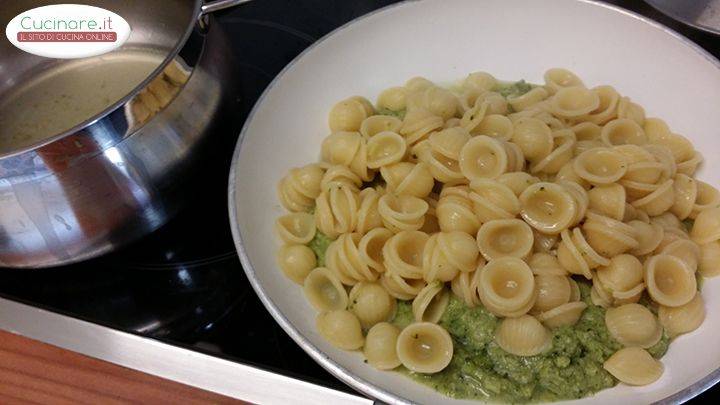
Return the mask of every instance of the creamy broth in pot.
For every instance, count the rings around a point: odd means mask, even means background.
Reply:
[[[0,154],[23,148],[67,130],[100,113],[109,106],[128,94],[147,77],[164,59],[160,56],[152,53],[135,51],[115,53],[71,62],[46,71],[7,94],[0,96]]]

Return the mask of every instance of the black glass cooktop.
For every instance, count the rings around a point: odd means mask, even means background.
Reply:
[[[299,348],[277,325],[262,305],[246,279],[235,251],[228,223],[227,208],[227,180],[232,151],[242,123],[260,94],[280,70],[299,53],[331,30],[357,17],[395,1],[388,0],[261,0],[219,13],[219,22],[230,39],[237,62],[235,71],[242,85],[230,118],[222,122],[212,137],[211,156],[195,174],[197,178],[187,198],[187,205],[171,222],[150,236],[113,254],[88,262],[55,269],[24,271],[1,269],[0,274],[0,295],[16,300],[101,324],[212,354],[252,364],[342,390],[352,391],[326,372]],[[618,1],[612,2],[650,17],[682,33],[720,57],[720,38],[676,23],[638,0]],[[716,388],[702,396],[708,398]]]

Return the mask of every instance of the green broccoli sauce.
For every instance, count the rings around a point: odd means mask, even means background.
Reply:
[[[515,82],[499,82],[497,86],[493,90],[497,92],[506,98],[517,97],[522,95],[530,91],[535,85],[528,83],[524,80],[522,80]]]
[[[559,400],[581,398],[614,385],[618,382],[602,367],[603,362],[622,346],[611,337],[604,323],[605,309],[591,304],[589,296],[590,286],[586,283],[580,283],[583,300],[589,305],[576,325],[558,328],[552,331],[552,346],[550,350],[540,355],[529,357],[515,356],[504,351],[493,341],[494,331],[500,320],[482,307],[469,308],[461,301],[453,296],[440,322],[452,336],[454,343],[454,354],[450,365],[441,372],[430,375],[414,373],[402,368],[400,372],[452,398],[490,400],[515,403]],[[412,322],[411,302],[405,301],[399,303],[394,323],[401,328]],[[665,333],[660,342],[647,351],[658,359],[668,350],[669,338]]]
[[[308,244],[308,245],[315,254],[317,258],[317,267],[325,267],[325,253],[329,245],[333,240],[319,231],[317,231],[314,237]]]
[[[377,115],[381,115],[392,116],[396,117],[402,120],[405,116],[406,110],[402,110],[396,111],[388,109],[382,108],[376,110]]]

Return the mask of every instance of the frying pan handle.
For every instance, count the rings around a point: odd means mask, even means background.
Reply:
[[[201,16],[238,5],[252,1],[253,0],[217,0],[213,1],[205,1],[201,8],[200,16]]]

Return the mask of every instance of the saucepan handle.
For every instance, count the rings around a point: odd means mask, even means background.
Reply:
[[[245,3],[252,1],[253,0],[216,0],[214,1],[204,1],[204,4],[202,5],[200,15],[201,17],[210,13],[239,5]]]

